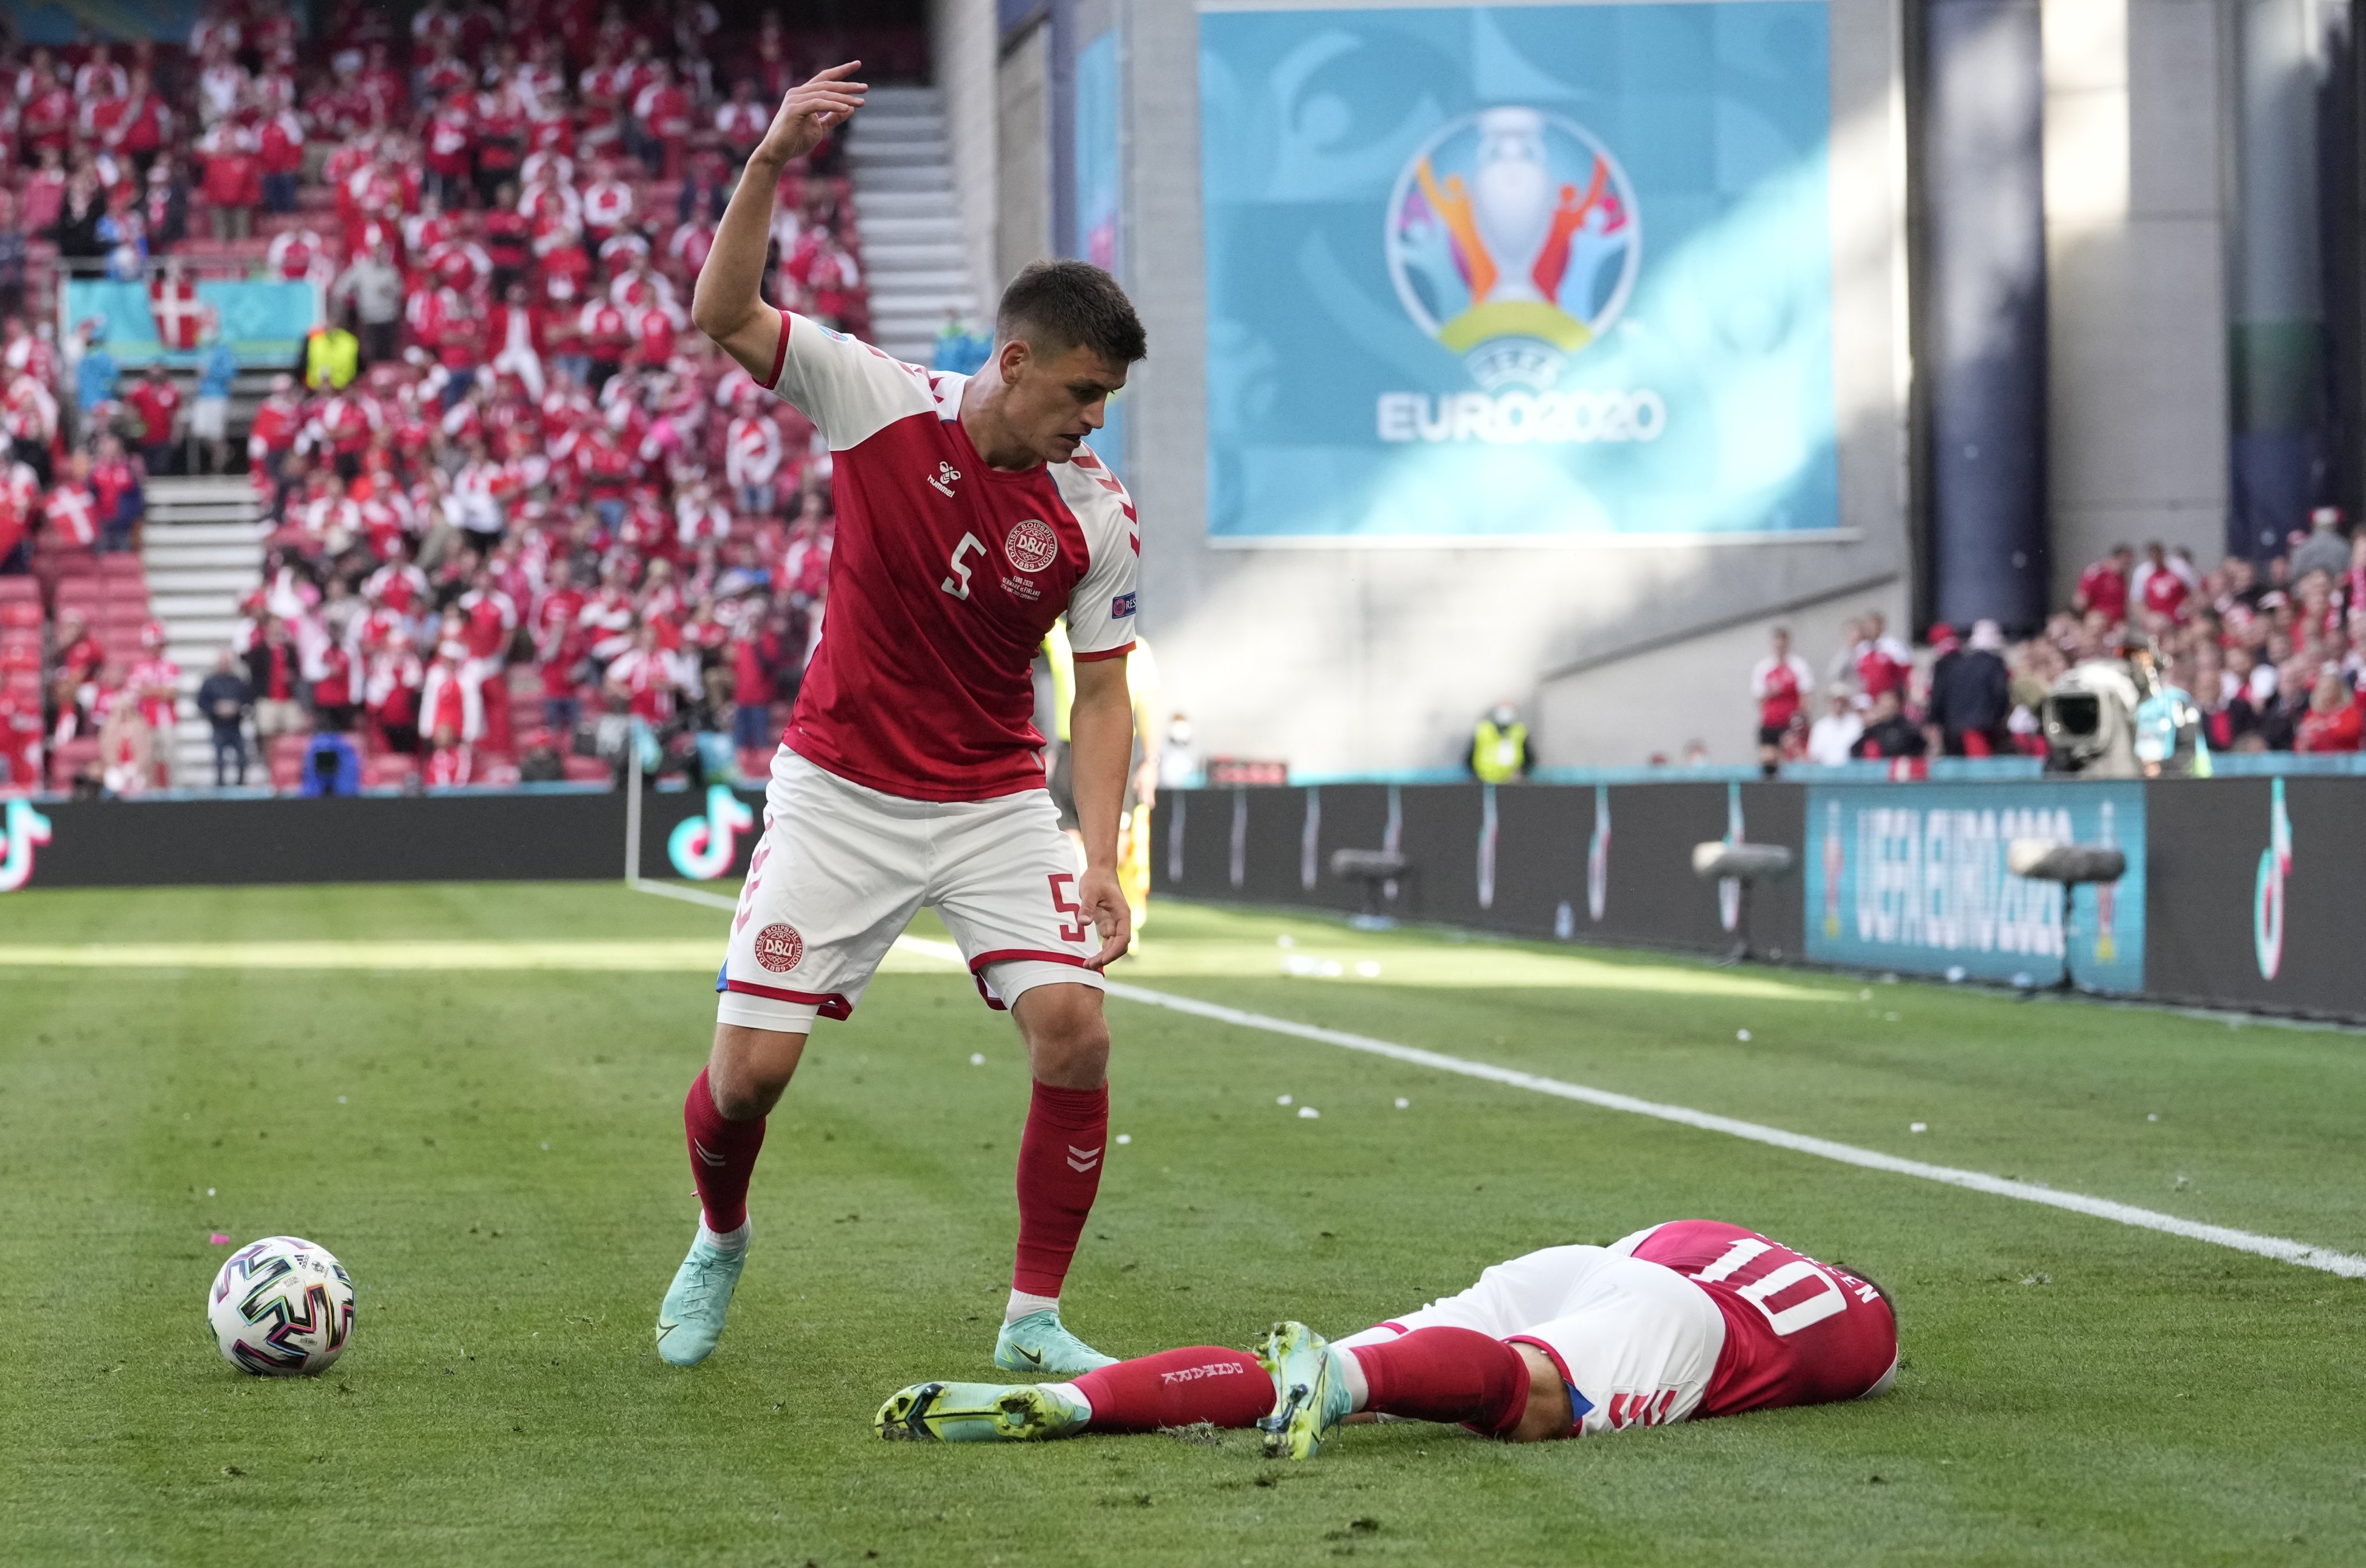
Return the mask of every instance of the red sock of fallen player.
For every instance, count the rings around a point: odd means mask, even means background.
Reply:
[[[1020,1145],[1016,1179],[1020,1223],[1013,1277],[1013,1290],[1030,1296],[1056,1299],[1098,1190],[1107,1137],[1108,1095],[1106,1085],[1091,1089],[1071,1089],[1036,1082]]]
[[[1145,1432],[1207,1422],[1222,1428],[1247,1428],[1274,1405],[1273,1384],[1254,1355],[1216,1347],[1197,1347],[1172,1350],[1101,1368],[1073,1380],[1073,1384],[1089,1404],[1093,1412],[1087,1429],[1098,1432]]]
[[[691,1088],[684,1104],[684,1119],[693,1174],[708,1230],[725,1235],[740,1228],[747,1222],[746,1198],[755,1161],[763,1142],[766,1123],[762,1117],[738,1122],[726,1119],[716,1106],[704,1068]]]
[[[1369,1386],[1366,1410],[1429,1421],[1464,1424],[1492,1436],[1515,1427],[1526,1408],[1531,1381],[1527,1361],[1514,1346],[1472,1330],[1440,1326],[1414,1330],[1390,1342],[1351,1348]]]

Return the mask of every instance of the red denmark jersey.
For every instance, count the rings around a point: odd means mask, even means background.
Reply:
[[[1851,1400],[1871,1392],[1894,1368],[1898,1354],[1897,1328],[1888,1305],[1871,1285],[1836,1268],[1806,1258],[1743,1227],[1694,1219],[1662,1224],[1633,1249],[1632,1257],[1665,1266],[1690,1280],[1712,1297],[1726,1323],[1726,1342],[1696,1418],[1729,1415],[1754,1409]]]
[[[831,446],[837,518],[825,630],[803,682],[783,744],[828,772],[895,796],[941,801],[986,799],[1043,786],[1031,667],[1042,638],[1065,614],[1076,659],[1086,661],[1123,656],[1132,649],[1139,545],[1132,505],[1123,487],[1086,446],[1069,462],[1004,473],[988,468],[958,420],[965,377],[922,370],[805,318],[783,312],[770,388],[811,418]]]

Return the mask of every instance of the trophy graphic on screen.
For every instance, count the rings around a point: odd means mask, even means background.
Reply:
[[[1553,221],[1557,193],[1545,156],[1543,116],[1531,108],[1510,107],[1487,110],[1479,115],[1476,167],[1471,181],[1471,210],[1480,241],[1493,265],[1494,281],[1485,299],[1494,301],[1548,302],[1533,273]]]
[[[1550,388],[1569,357],[1596,340],[1624,310],[1639,268],[1639,238],[1632,188],[1616,160],[1588,131],[1561,117],[1528,106],[1493,107],[1446,124],[1421,147],[1399,175],[1389,207],[1386,254],[1399,299],[1414,322],[1442,345],[1463,356],[1480,386]]]

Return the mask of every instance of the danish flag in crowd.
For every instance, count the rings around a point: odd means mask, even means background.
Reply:
[[[149,289],[157,336],[166,349],[187,350],[197,347],[201,320],[201,311],[194,282],[185,277],[160,276],[150,281]]]

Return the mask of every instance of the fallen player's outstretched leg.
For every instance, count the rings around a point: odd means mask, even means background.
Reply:
[[[1254,1355],[1216,1347],[1193,1347],[1101,1367],[1069,1382],[1008,1385],[961,1382],[926,1382],[902,1390],[884,1404],[873,1424],[882,1437],[896,1439],[962,1441],[1031,1440],[1075,1436],[1085,1432],[1139,1433],[1207,1423],[1225,1428],[1246,1428],[1273,1407],[1273,1384]]]

